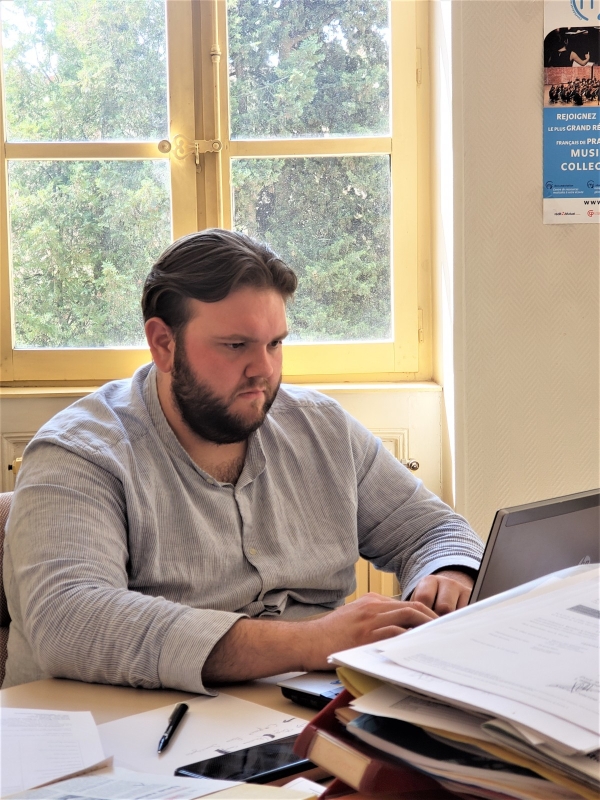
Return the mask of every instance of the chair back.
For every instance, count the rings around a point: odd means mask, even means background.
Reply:
[[[3,681],[5,674],[5,666],[7,658],[7,645],[10,620],[4,588],[2,575],[4,544],[5,527],[9,512],[12,498],[12,492],[0,493],[0,686]]]

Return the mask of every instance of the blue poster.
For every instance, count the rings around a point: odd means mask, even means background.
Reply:
[[[600,0],[545,0],[544,75],[543,196],[544,224],[600,223]]]

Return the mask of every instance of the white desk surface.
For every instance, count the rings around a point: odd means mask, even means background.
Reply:
[[[183,701],[196,695],[167,689],[154,690],[86,683],[62,679],[47,679],[0,690],[0,705],[4,707],[75,711],[90,710],[98,724]],[[279,688],[275,685],[279,677],[221,687],[219,691],[310,721],[316,711],[298,705],[283,697]]]

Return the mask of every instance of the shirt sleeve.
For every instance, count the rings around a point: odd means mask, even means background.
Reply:
[[[348,417],[357,473],[358,497],[358,534],[360,554],[378,569],[397,574],[403,598],[409,597],[420,579],[440,569],[462,566],[478,570],[483,551],[482,541],[463,518],[449,507],[385,449],[380,440],[352,418]]]
[[[165,687],[209,694],[201,678],[203,664],[217,642],[243,614],[194,608],[128,589],[128,534],[123,485],[116,477],[83,457],[53,444],[33,442],[21,470],[11,510],[6,539],[7,592],[12,620],[31,649],[31,654],[43,675],[84,681],[154,688]]]

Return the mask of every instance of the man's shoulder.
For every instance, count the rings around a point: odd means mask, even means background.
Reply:
[[[275,428],[284,436],[310,435],[319,439],[328,440],[332,438],[348,438],[352,436],[352,432],[358,424],[342,407],[336,400],[314,389],[296,385],[282,384],[265,423],[269,428]]]
[[[57,414],[41,427],[34,438],[35,443],[45,442],[80,451],[95,452],[117,448],[127,442],[132,442],[144,436],[151,422],[144,401],[143,390],[150,366],[139,369],[131,379],[111,381],[92,393],[78,400]]]
[[[341,407],[337,401],[314,389],[292,384],[281,384],[277,397],[270,412],[275,415],[304,411],[322,413],[332,412],[336,414],[343,413]]]

